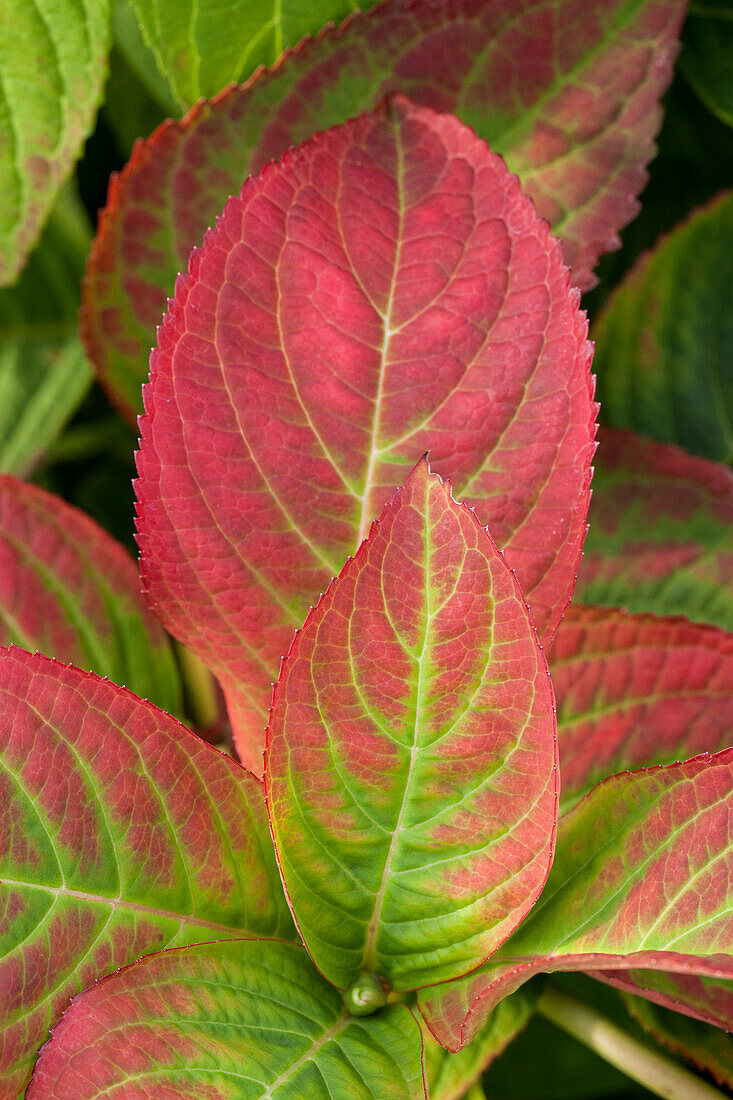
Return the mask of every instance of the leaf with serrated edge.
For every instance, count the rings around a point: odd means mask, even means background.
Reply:
[[[467,1089],[477,1082],[481,1075],[526,1025],[531,1017],[541,988],[534,983],[520,989],[499,1003],[472,1042],[457,1053],[452,1053],[441,1047],[425,1027],[424,1034],[426,1075],[430,1100],[461,1100],[466,1097]]]
[[[588,971],[589,975],[624,992],[639,994],[653,1003],[676,1011],[720,1029],[733,1031],[733,980],[724,978],[713,978],[701,974],[629,969],[618,970]]]
[[[640,432],[663,442],[678,444],[695,453],[723,462],[733,462],[733,395],[729,367],[733,351],[733,336],[728,322],[733,311],[733,191],[722,194],[678,226],[639,259],[610,298],[594,326],[599,394],[607,423]]]
[[[26,1100],[91,1100],[103,1094],[154,1100],[221,1100],[225,1097],[326,1100],[425,1100],[419,1025],[405,1006],[395,1005],[366,1020],[347,1015],[337,991],[318,976],[301,945],[262,941],[207,944],[159,953],[108,977],[76,999],[64,1015],[39,1059]]]
[[[562,796],[564,805],[573,802],[605,776],[628,769],[681,760],[705,751],[714,752],[730,746],[733,723],[733,634],[682,619],[627,614],[622,611],[571,605],[548,656],[557,703]]]
[[[655,443],[626,431],[599,429],[599,448],[595,463],[593,499],[589,514],[590,529],[585,544],[575,597],[583,602],[625,607],[628,611],[683,615],[733,631],[733,552],[730,535],[733,518],[733,472],[724,465],[689,455],[676,446]]]
[[[435,465],[475,507],[517,572],[541,637],[550,638],[571,595],[585,529],[595,417],[586,327],[557,246],[501,160],[457,120],[397,98],[372,113],[319,136],[251,180],[228,206],[180,282],[153,355],[138,460],[139,537],[142,571],[150,602],[166,626],[218,674],[224,688],[241,759],[259,773],[270,686],[296,626],[370,528],[369,524],[421,454],[428,450]]]
[[[617,231],[634,216],[660,121],[659,98],[669,80],[685,0],[511,0],[493,4],[478,0],[390,0],[284,55],[276,67],[193,108],[185,120],[169,122],[137,148],[128,166],[113,182],[88,270],[83,326],[88,352],[109,389],[131,416],[139,409],[141,384],[147,376],[149,347],[178,272],[184,269],[189,252],[245,178],[291,146],[376,104],[383,95],[396,91],[437,110],[454,112],[503,156],[561,240],[577,286],[587,287],[599,255],[618,246]]]
[[[733,1044],[729,1035],[725,1031],[658,1005],[645,998],[624,994],[624,1002],[629,1011],[657,1041],[688,1058],[699,1068],[711,1073],[718,1083],[733,1089]],[[707,1002],[715,991],[707,989],[705,993]],[[729,1019],[733,1022],[733,997]]]
[[[365,971],[400,991],[453,977],[475,968],[503,942],[533,905],[545,881],[552,855],[557,797],[554,702],[546,666],[516,580],[471,510],[452,501],[449,488],[421,461],[381,514],[367,538],[296,635],[276,686],[267,741],[265,780],[273,836],[288,897],[298,928],[318,969],[338,987],[347,988]]]
[[[14,643],[107,677],[170,712],[181,712],[181,682],[169,640],[142,598],[136,565],[126,550],[89,517],[59,497],[8,475],[0,475],[0,645]]]
[[[13,1100],[27,1080],[39,1045],[72,997],[107,972],[165,946],[247,935],[294,935],[279,881],[267,827],[262,786],[232,759],[205,744],[169,716],[112,683],[14,647],[0,653],[0,724],[2,755],[0,785],[0,1099]]]
[[[602,783],[560,821],[555,859],[545,890],[527,920],[483,969],[457,982],[421,991],[421,1008],[432,1033],[451,1050],[469,1042],[496,1003],[538,971],[648,969],[733,980],[733,863],[730,846],[733,805],[733,748],[711,756],[706,754],[684,762],[616,776]]]
[[[0,210],[0,287],[14,282],[86,137],[90,131],[102,93],[109,37],[110,0],[22,0],[3,5],[3,32],[0,36],[0,71],[2,75],[2,110],[0,114],[0,192],[4,198]]]

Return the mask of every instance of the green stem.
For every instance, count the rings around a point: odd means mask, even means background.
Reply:
[[[629,1035],[593,1008],[579,1001],[548,983],[539,999],[537,1010],[554,1024],[564,1030],[628,1076],[637,1081],[653,1093],[668,1100],[723,1100],[725,1095],[682,1066],[660,1053],[651,1049]]]
[[[188,713],[193,723],[199,730],[205,730],[215,724],[220,713],[215,676],[189,649],[176,641],[176,648],[183,679]]]

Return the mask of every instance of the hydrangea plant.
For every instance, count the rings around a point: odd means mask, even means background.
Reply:
[[[159,125],[113,179],[87,263],[80,325],[87,357],[123,417],[139,420],[136,491],[140,571],[109,533],[63,498],[22,479],[52,444],[61,448],[72,399],[50,414],[40,446],[33,427],[86,368],[73,328],[27,334],[36,382],[8,390],[15,422],[0,483],[0,808],[0,1100],[339,1098],[480,1100],[482,1074],[537,1014],[553,1021],[661,1096],[703,1100],[733,1086],[733,747],[733,644],[729,384],[704,342],[728,332],[722,306],[708,322],[700,296],[729,293],[731,197],[717,196],[633,267],[598,314],[600,395],[613,414],[597,438],[593,349],[579,295],[637,208],[685,13],[682,0],[389,0],[319,31],[318,23],[347,14],[319,0],[316,27],[291,3],[268,15],[260,4],[144,3],[74,5],[36,0],[46,28],[26,27],[33,63],[54,54],[58,116],[23,130],[7,160],[6,282],[15,279],[93,116],[110,28],[143,103],[190,110]],[[0,300],[9,321],[43,309],[32,293],[44,261],[86,251],[78,205],[65,192],[21,278]],[[9,100],[20,122],[21,34]],[[707,1080],[662,1051],[664,1046],[692,1058]],[[586,976],[586,1002],[563,971]],[[194,696],[202,682],[210,711],[205,720]],[[15,378],[18,348],[0,367]],[[597,441],[597,494],[588,518]],[[59,315],[74,314],[70,288]]]

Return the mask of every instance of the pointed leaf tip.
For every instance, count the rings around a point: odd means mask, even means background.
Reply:
[[[265,781],[274,840],[291,907],[310,954],[325,977],[344,990],[367,971],[395,989],[409,989],[468,971],[498,947],[534,904],[547,875],[553,848],[557,793],[554,703],[549,678],[521,592],[489,536],[469,509],[453,501],[449,487],[421,460],[381,513],[368,536],[296,636],[276,686],[267,741]]]
[[[258,770],[270,681],[308,607],[354,551],[405,472],[425,453],[493,533],[519,579],[542,637],[551,638],[572,591],[585,529],[595,419],[585,318],[571,298],[559,248],[500,158],[456,119],[397,98],[380,110],[324,133],[247,183],[230,202],[179,286],[153,356],[138,462],[139,533],[144,581],[166,625],[217,673],[225,690],[241,758]]]

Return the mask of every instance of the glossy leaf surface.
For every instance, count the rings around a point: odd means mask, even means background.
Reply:
[[[14,281],[36,240],[85,137],[91,129],[102,92],[109,35],[109,0],[11,0],[3,5],[0,63],[3,108],[0,114],[0,190],[4,198],[0,210],[0,287]]]
[[[733,730],[733,634],[680,619],[629,615],[615,609],[597,609],[576,605],[570,606],[548,657],[557,703],[562,798],[571,803],[602,779],[616,772],[685,759],[706,751],[713,752],[729,747]]]
[[[79,284],[91,238],[87,218],[76,196],[68,189],[63,189],[40,240],[16,285],[0,290],[0,469],[25,477],[37,465],[84,397],[92,381],[92,372],[78,337]]]
[[[301,945],[253,941],[206,944],[151,956],[108,978],[76,999],[54,1031],[52,1040],[43,1050],[27,1100],[91,1100],[102,1095],[154,1100],[214,1100],[220,1098],[290,1100],[295,1097],[323,1100],[346,1096],[355,1100],[422,1100],[424,1096],[419,1026],[406,1007],[397,1004],[366,1020],[347,1015],[337,992],[317,975]]]
[[[657,1041],[694,1062],[698,1067],[711,1073],[718,1083],[733,1089],[733,1045],[730,1034],[718,1028],[662,1007],[640,997],[626,995],[624,1000],[630,1012]]]
[[[554,703],[547,670],[516,581],[472,511],[452,501],[449,488],[421,462],[384,510],[367,539],[296,635],[275,689],[266,756],[268,806],[280,868],[299,930],[320,972],[343,989],[364,973],[377,974],[395,989],[409,989],[460,975],[475,967],[502,943],[531,907],[544,884],[552,854],[557,791]]]
[[[730,849],[731,815],[733,811],[733,748],[711,756],[704,755],[679,764],[615,776],[600,785],[560,821],[555,859],[545,890],[525,923],[482,969],[459,981],[423,991],[421,1008],[434,1035],[452,1050],[464,1044],[481,1027],[492,1007],[535,973],[554,970],[613,971],[646,969],[733,980],[733,862]]]
[[[729,322],[733,311],[733,193],[727,192],[680,225],[637,262],[610,299],[594,328],[599,395],[607,423],[640,432],[664,442],[677,443],[690,451],[723,462],[733,462],[733,384],[729,367],[733,354],[733,333]]]
[[[684,47],[680,60],[680,70],[709,109],[729,126],[733,125],[733,11],[728,0],[705,0],[703,4],[693,3],[685,26]]]
[[[84,329],[88,352],[117,401],[132,415],[139,409],[141,383],[147,378],[149,349],[176,276],[229,197],[239,191],[243,179],[292,146],[377,104],[384,94],[399,90],[420,104],[455,113],[504,157],[562,242],[577,285],[588,286],[599,254],[618,246],[617,231],[633,217],[660,120],[658,100],[669,79],[684,0],[515,0],[499,3],[484,0],[391,0],[285,55],[274,69],[193,109],[183,122],[170,122],[137,149],[129,165],[112,186],[88,274]]]
[[[589,530],[574,598],[587,602],[626,607],[629,611],[684,615],[691,619],[710,622],[733,632],[733,549],[730,535],[733,522],[733,473],[726,466],[688,455],[677,447],[653,443],[629,432],[600,429],[593,485],[593,498],[589,514]]]
[[[472,1042],[457,1053],[452,1053],[441,1047],[425,1027],[424,1034],[426,1075],[430,1100],[471,1100],[466,1091],[478,1082],[481,1075],[525,1027],[533,1013],[539,990],[533,985],[523,987],[499,1003]]]
[[[206,745],[169,716],[109,682],[16,648],[0,654],[0,726],[2,753],[0,783],[0,1098],[14,1100],[27,1080],[38,1048],[73,996],[109,971],[166,946],[248,934],[293,935],[268,835],[261,784],[231,759]]]
[[[7,475],[0,475],[0,646],[12,642],[107,677],[171,712],[181,712],[180,678],[168,638],[146,606],[141,595],[137,567],[125,549],[91,519],[55,495]]]
[[[585,325],[555,242],[498,157],[456,120],[400,99],[321,136],[243,186],[181,280],[154,353],[138,462],[139,535],[143,576],[152,605],[165,624],[218,674],[226,693],[239,751],[246,765],[259,771],[270,686],[297,626],[420,455],[429,449],[434,466],[473,504],[516,570],[541,635],[551,637],[572,590],[585,527],[595,415]]]
[[[358,6],[351,0],[312,0],[307,4],[293,0],[237,0],[225,5],[212,0],[130,0],[145,38],[155,57],[159,70],[168,81],[173,96],[181,107],[187,108],[202,96],[212,96],[231,82],[249,77],[259,65],[272,65],[286,48],[294,46],[307,34],[314,34],[330,21],[339,22]],[[359,7],[364,10],[374,5],[375,0],[361,0]]]

